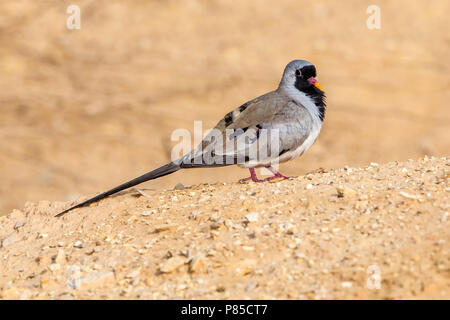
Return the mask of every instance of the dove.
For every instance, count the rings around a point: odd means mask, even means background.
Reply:
[[[316,67],[311,63],[305,60],[293,60],[286,65],[281,80],[277,89],[245,103],[224,116],[195,149],[180,158],[170,162],[156,169],[71,207],[55,215],[59,217],[74,209],[87,206],[123,190],[137,185],[149,180],[156,179],[183,169],[229,166],[234,165],[249,169],[250,177],[240,180],[240,182],[262,182],[274,179],[290,179],[274,169],[274,165],[288,161],[300,156],[311,147],[316,140],[321,130],[325,115],[326,105],[325,94],[316,78]],[[255,170],[259,167],[265,167],[273,173],[271,177],[261,180],[257,177]]]

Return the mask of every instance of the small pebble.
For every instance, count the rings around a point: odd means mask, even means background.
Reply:
[[[179,226],[176,224],[165,224],[163,225],[159,225],[155,226],[154,232],[157,233],[173,229]]]
[[[187,262],[185,258],[177,256],[178,257],[173,257],[164,262],[160,265],[159,270],[162,273],[168,273],[172,272],[176,270]]]
[[[1,243],[2,247],[7,247],[11,245],[17,241],[18,239],[17,233],[15,232],[13,232],[8,235],[8,236],[3,239]]]
[[[340,186],[341,187],[336,187],[336,192],[337,190],[338,197],[351,197],[356,195],[358,193],[353,189],[348,187],[344,187]]]
[[[177,183],[174,188],[174,190],[184,190],[185,188],[183,184],[181,183]]]
[[[15,230],[19,229],[20,227],[24,226],[24,222],[20,221],[16,222],[16,223],[14,227]]]
[[[78,240],[79,241],[76,241],[73,245],[73,247],[77,248],[81,248],[83,247],[83,243],[82,242]]]
[[[259,212],[251,212],[249,213],[245,216],[247,220],[247,221],[252,222],[257,222],[259,217]]]
[[[149,211],[144,211],[140,214],[143,216],[148,216],[153,214],[156,213],[156,210],[153,210]]]

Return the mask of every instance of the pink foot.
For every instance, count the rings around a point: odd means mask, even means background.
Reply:
[[[290,178],[282,175],[275,175],[264,179],[264,181],[269,181],[277,179],[281,179],[286,180]]]
[[[256,175],[255,170],[254,168],[250,168],[249,171],[251,176],[247,178],[243,179],[241,179],[238,181],[242,183],[252,180],[254,182],[260,183],[265,181],[263,180],[258,179]]]
[[[269,181],[275,179],[281,179],[286,180],[291,178],[286,176],[285,176],[270,166],[266,168],[271,171],[274,175],[274,176],[266,178],[265,181]]]

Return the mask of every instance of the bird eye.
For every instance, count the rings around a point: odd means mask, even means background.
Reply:
[[[300,77],[301,75],[301,74],[300,70],[296,70],[295,75],[297,76],[295,77]]]

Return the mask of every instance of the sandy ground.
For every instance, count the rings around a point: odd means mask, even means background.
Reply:
[[[67,7],[75,2],[62,0],[1,0],[0,5],[0,293],[2,298],[292,298],[450,298],[448,157],[450,149],[450,35],[448,31],[449,1],[378,0],[381,11],[381,30],[368,30],[366,9],[374,1],[230,0],[76,0],[81,9],[81,30],[66,29]],[[299,159],[281,166],[282,173],[300,177],[279,183],[237,184],[248,172],[235,167],[183,171],[139,186],[145,192],[130,191],[56,220],[53,215],[67,206],[167,163],[177,141],[170,141],[174,130],[184,128],[193,133],[194,121],[202,120],[203,130],[211,129],[224,114],[251,99],[276,88],[285,64],[294,59],[306,59],[317,65],[319,81],[327,94],[328,107],[322,132],[313,147]],[[173,191],[178,182],[187,188]]]
[[[319,81],[327,94],[328,108],[324,127],[318,141],[302,158],[284,165],[282,170],[291,175],[304,174],[319,167],[338,168],[347,165],[357,167],[373,162],[403,161],[428,155],[449,156],[450,90],[450,36],[448,32],[448,15],[450,4],[449,0],[417,1],[376,1],[381,9],[381,30],[368,30],[366,9],[373,1],[350,0],[346,1],[260,0],[233,1],[225,0],[148,1],[126,0],[77,0],[81,11],[81,30],[66,30],[66,7],[74,1],[48,0],[1,0],[0,5],[0,162],[0,215],[9,214],[13,208],[21,208],[26,201],[71,201],[82,195],[99,192],[168,162],[172,147],[179,141],[170,141],[171,133],[180,127],[193,131],[194,120],[203,120],[203,129],[211,128],[229,111],[245,102],[276,87],[286,64],[295,58],[308,59],[317,66]],[[190,172],[147,183],[145,187],[160,190],[181,182],[186,185],[237,181],[246,174],[240,168],[222,168]]]
[[[374,163],[362,168],[325,169],[286,181],[241,184],[237,183],[207,184],[161,191],[144,190],[140,193],[133,190],[104,200],[88,208],[78,209],[59,219],[53,216],[71,203],[43,201],[26,204],[24,209],[0,218],[0,271],[0,297],[4,299],[92,299],[96,298],[141,299],[248,299],[316,299],[385,298],[394,299],[417,298],[450,298],[450,237],[449,194],[450,160],[446,158],[426,158],[417,161],[393,162],[382,165]]]

